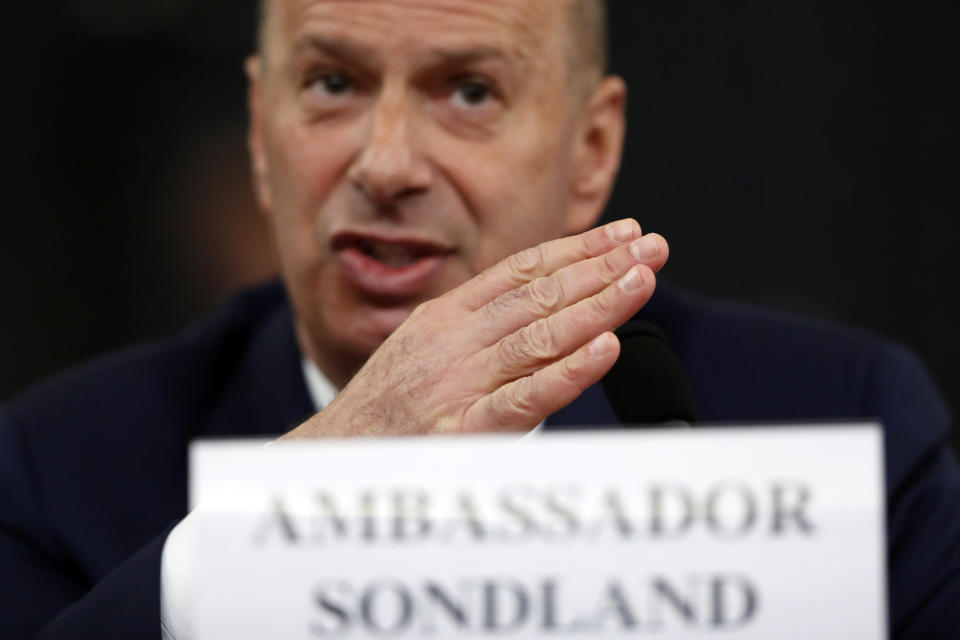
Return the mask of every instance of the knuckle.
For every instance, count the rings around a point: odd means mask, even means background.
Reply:
[[[536,414],[536,386],[535,381],[531,378],[526,378],[511,386],[505,396],[505,402],[507,406],[507,413],[511,415],[530,416]]]
[[[615,312],[615,299],[609,295],[607,291],[604,291],[592,298],[588,307],[594,320],[599,322],[607,319]]]
[[[538,278],[525,287],[527,296],[535,312],[542,316],[550,315],[554,313],[562,307],[563,295],[562,286],[556,278],[548,277]]]
[[[519,278],[528,279],[540,272],[545,261],[542,245],[526,249],[510,256],[508,259],[508,266],[511,272]]]
[[[497,361],[502,369],[506,371],[512,370],[522,363],[526,363],[534,357],[529,348],[529,343],[521,338],[520,334],[518,333],[507,337],[498,343],[496,349]]]
[[[578,383],[584,368],[577,358],[567,358],[559,363],[559,376],[563,382],[569,385],[573,385]]]
[[[552,362],[559,354],[559,337],[553,322],[548,318],[528,326],[525,337],[528,344],[528,350],[537,362]]]
[[[532,367],[541,367],[554,361],[558,357],[560,345],[558,334],[549,318],[534,323],[509,336],[498,343],[497,350],[498,361],[508,370],[528,370]]]
[[[600,259],[601,276],[604,282],[608,284],[613,282],[621,276],[623,270],[613,251],[603,255]]]

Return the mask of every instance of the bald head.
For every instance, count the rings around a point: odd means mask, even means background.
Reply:
[[[569,8],[569,62],[572,80],[577,87],[591,90],[604,75],[607,62],[607,41],[606,0],[566,0]],[[258,19],[258,50],[262,55],[264,51],[263,43],[269,5],[276,0],[259,0]]]
[[[608,39],[605,0],[570,0],[570,34],[569,63],[574,76],[582,79],[591,87],[601,79],[606,69],[607,61],[607,45]]]

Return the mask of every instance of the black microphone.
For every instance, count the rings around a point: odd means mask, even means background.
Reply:
[[[619,420],[626,426],[684,426],[696,422],[697,414],[693,396],[682,370],[679,360],[670,348],[663,333],[658,326],[648,321],[634,320],[627,323],[615,332],[621,342],[621,352],[616,363],[602,380],[602,386]]]

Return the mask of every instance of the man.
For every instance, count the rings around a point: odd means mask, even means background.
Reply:
[[[639,229],[629,221],[609,228],[618,238],[600,232],[523,253],[448,296],[439,297],[504,257],[544,241],[590,228],[602,211],[618,164],[623,131],[624,86],[618,78],[602,78],[602,54],[593,28],[578,22],[597,23],[596,3],[583,3],[574,11],[556,2],[379,3],[289,2],[266,12],[262,54],[248,65],[252,111],[251,147],[258,197],[270,217],[296,316],[299,344],[342,394],[323,412],[290,433],[290,437],[446,430],[530,429],[601,377],[616,359],[616,344],[608,333],[636,312],[652,293],[653,273],[666,259],[666,243],[654,235],[639,241]],[[398,334],[392,335],[420,303],[426,303]],[[391,335],[372,361],[366,360]]]
[[[252,164],[257,193],[274,233],[289,301],[276,286],[245,293],[204,326],[173,342],[102,363],[27,393],[0,413],[0,633],[8,638],[157,637],[160,633],[160,573],[176,636],[179,581],[177,541],[184,536],[185,447],[196,436],[278,434],[293,438],[439,432],[528,431],[542,422],[606,422],[610,411],[593,386],[616,361],[620,346],[611,332],[646,305],[668,253],[667,242],[627,219],[594,230],[617,172],[624,131],[622,80],[603,76],[603,5],[597,0],[273,0],[265,3],[259,54],[249,61]],[[958,507],[957,465],[943,446],[946,418],[921,369],[896,348],[807,323],[734,308],[707,307],[681,294],[663,291],[642,311],[664,327],[688,374],[704,420],[881,416],[888,422],[888,481],[891,504],[891,616],[895,633],[927,638],[956,626]]]

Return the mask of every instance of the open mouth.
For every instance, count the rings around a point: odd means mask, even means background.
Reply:
[[[365,255],[390,267],[400,268],[408,266],[425,256],[436,255],[436,252],[425,251],[418,247],[404,244],[388,243],[373,240],[365,237],[356,244],[356,248]]]
[[[436,282],[443,274],[455,249],[433,241],[408,235],[403,236],[349,231],[342,231],[333,236],[332,248],[337,252],[342,274],[357,291],[377,299],[396,299],[419,298],[435,293]]]
[[[335,237],[333,245],[335,250],[341,251],[350,250],[356,251],[369,258],[389,267],[401,269],[412,265],[423,259],[448,255],[450,250],[440,245],[427,241],[403,238],[397,239],[378,238],[373,236],[350,233],[344,233]]]

